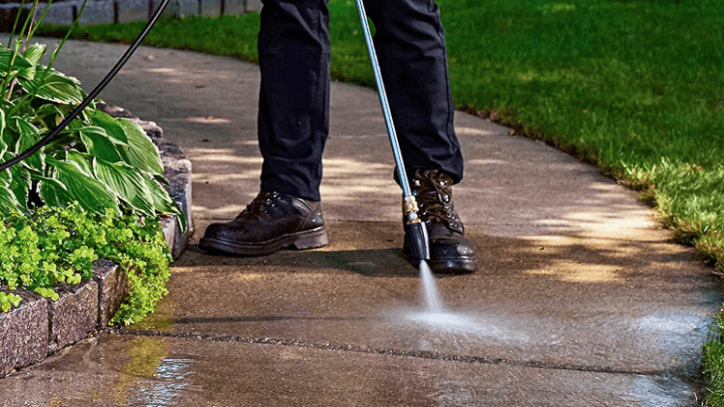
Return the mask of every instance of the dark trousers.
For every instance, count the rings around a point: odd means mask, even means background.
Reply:
[[[329,69],[330,53],[327,0],[263,0],[258,47],[261,73],[258,128],[260,149],[264,160],[261,175],[261,189],[276,191],[315,201],[320,200],[319,187],[322,176],[322,155],[329,128]],[[454,110],[447,67],[445,42],[438,9],[433,0],[365,0],[365,7],[376,28],[374,40],[408,176],[418,169],[439,169],[451,175],[456,183],[463,176],[463,161],[453,124]]]

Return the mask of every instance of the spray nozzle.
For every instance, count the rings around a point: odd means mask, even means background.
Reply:
[[[430,256],[429,245],[429,241],[426,224],[420,220],[418,214],[419,210],[416,203],[414,196],[408,196],[403,198],[403,211],[405,219],[404,229],[405,231],[405,236],[413,258],[418,262],[429,260]]]

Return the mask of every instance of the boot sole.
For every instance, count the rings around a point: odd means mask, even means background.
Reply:
[[[431,259],[427,261],[430,267],[434,273],[443,274],[468,274],[476,271],[477,267],[477,262],[475,257],[459,257],[452,259]]]
[[[477,269],[477,258],[474,256],[454,256],[456,257],[440,258],[442,257],[427,259],[427,264],[434,273],[439,274],[446,274],[450,275],[474,273]],[[405,259],[413,265],[417,267],[417,262],[412,256],[408,247],[404,244],[403,249],[403,255]]]
[[[202,238],[199,243],[199,247],[207,250],[242,256],[259,256],[273,253],[282,249],[291,247],[297,250],[304,250],[322,247],[328,244],[328,239],[325,226],[305,231],[282,235],[266,241],[250,243],[230,241],[230,240],[215,238]]]

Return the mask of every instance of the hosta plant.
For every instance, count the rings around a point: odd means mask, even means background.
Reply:
[[[83,208],[96,213],[103,213],[108,208],[150,215],[157,213],[180,213],[161,184],[163,170],[157,149],[138,124],[130,120],[113,118],[104,112],[88,107],[55,139],[21,163],[0,173],[0,212],[8,213],[13,210],[25,212],[35,207],[45,205],[59,206],[78,201]],[[56,127],[85,96],[77,80],[40,64],[39,59],[45,53],[46,45],[34,44],[22,51],[0,46],[0,78],[5,84],[0,102],[0,158],[5,161],[24,151]]]

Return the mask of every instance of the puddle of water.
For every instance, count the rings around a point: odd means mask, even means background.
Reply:
[[[158,338],[135,338],[131,343],[127,352],[130,354],[131,358],[122,369],[122,373],[113,385],[113,395],[117,404],[122,405],[127,405],[128,397],[131,390],[142,378],[149,378],[154,375],[163,358],[168,353],[168,345],[165,340]]]
[[[192,360],[183,358],[163,358],[154,375],[153,374],[154,381],[148,384],[141,386],[139,390],[140,401],[141,405],[148,407],[165,407],[176,406],[180,400],[182,390],[187,387],[187,382],[186,378],[192,373],[189,368]]]
[[[679,378],[671,377],[664,377],[656,379],[649,377],[640,377],[634,383],[632,391],[632,395],[645,407],[677,407],[694,405],[696,399],[692,388],[686,383]]]
[[[681,357],[684,369],[690,373],[694,373],[698,368],[700,362],[702,347],[709,335],[710,330],[716,325],[713,318],[695,314],[679,313],[660,313],[635,320],[636,328],[641,332],[657,335],[656,344],[671,355],[677,355]]]

